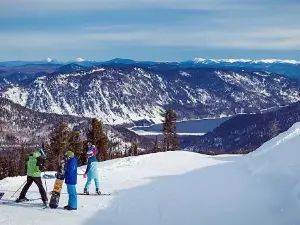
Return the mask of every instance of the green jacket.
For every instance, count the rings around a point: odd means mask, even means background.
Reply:
[[[42,166],[42,160],[40,152],[34,152],[29,158],[26,165],[27,165],[27,176],[35,177],[39,177],[41,176],[41,172],[40,170]]]

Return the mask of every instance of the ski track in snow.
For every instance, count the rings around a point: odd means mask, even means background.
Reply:
[[[288,130],[263,145],[254,152],[247,155],[237,155],[208,156],[190,152],[173,152],[159,153],[113,160],[99,163],[99,170],[101,190],[104,193],[114,193],[110,196],[78,196],[78,211],[66,211],[61,208],[67,204],[66,186],[64,185],[58,209],[40,209],[41,200],[22,204],[0,204],[0,224],[12,225],[21,224],[29,225],[52,224],[69,224],[94,225],[98,224],[113,225],[121,224],[126,225],[180,225],[184,224],[197,225],[300,225],[300,154],[298,148],[300,144],[300,122]],[[0,191],[6,192],[2,200],[8,199],[19,187],[24,181],[26,177],[17,177],[0,180]],[[28,193],[27,197],[32,198],[40,197],[37,188],[34,183]],[[85,181],[82,176],[78,176],[77,191],[82,193]],[[54,179],[47,179],[47,185],[48,193],[52,190]],[[94,184],[92,183],[90,192],[95,192]],[[77,173],[82,173],[85,167],[80,168]]]

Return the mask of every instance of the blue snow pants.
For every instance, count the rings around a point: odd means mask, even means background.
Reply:
[[[100,189],[99,181],[98,177],[96,177],[88,176],[87,179],[87,183],[86,181],[85,187],[88,191],[89,189],[89,187],[92,181],[93,180],[94,180],[96,188],[99,189]]]
[[[90,165],[89,172],[88,170],[87,177],[87,181],[85,185],[85,187],[88,191],[90,185],[92,181],[93,180],[94,180],[96,188],[100,189],[98,174],[98,168],[97,170],[98,164],[97,162],[92,162]]]
[[[67,189],[69,196],[68,206],[73,207],[71,208],[76,208],[77,210],[77,196],[76,185],[67,185]]]

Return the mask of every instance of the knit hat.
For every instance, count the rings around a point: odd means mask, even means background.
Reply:
[[[71,157],[70,158],[74,157],[74,153],[75,152],[69,151],[66,153],[67,157]]]

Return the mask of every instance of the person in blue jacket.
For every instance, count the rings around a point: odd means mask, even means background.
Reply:
[[[73,152],[72,151],[68,151],[66,154],[67,161],[65,165],[65,182],[67,186],[67,190],[69,195],[69,198],[68,205],[64,207],[64,209],[71,210],[77,210],[77,193],[76,189],[77,179],[77,160],[75,157]]]
[[[84,191],[84,195],[85,194],[89,195],[89,187],[92,181],[93,180],[94,180],[96,188],[96,194],[101,195],[99,183],[98,172],[98,161],[96,157],[95,153],[96,152],[91,149],[89,149],[87,153],[88,159],[87,167],[85,172],[84,174],[84,178],[88,177],[87,178],[87,181],[85,185]]]

